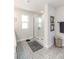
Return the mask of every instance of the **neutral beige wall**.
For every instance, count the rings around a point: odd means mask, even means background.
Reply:
[[[49,5],[48,6],[48,16],[49,20],[48,18],[49,24],[48,22],[49,26],[49,35],[48,44],[50,48],[52,45],[54,45],[54,42],[55,30],[54,31],[50,31],[50,16],[54,16],[55,18],[55,8],[54,8]]]
[[[45,8],[43,16],[44,24],[44,40],[43,41],[44,47],[48,48],[48,38],[49,40],[48,32],[49,28],[48,21],[49,23],[48,18],[48,5],[45,5]]]

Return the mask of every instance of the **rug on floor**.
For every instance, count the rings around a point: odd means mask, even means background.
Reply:
[[[42,44],[41,46],[37,41],[31,41],[33,42],[29,42],[28,44],[32,50],[34,52],[35,52],[43,48]]]

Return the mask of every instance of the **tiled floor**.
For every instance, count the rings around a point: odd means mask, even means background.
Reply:
[[[33,53],[30,47],[29,47],[26,41],[22,41],[21,43],[20,41],[17,45],[17,59],[64,59],[64,49],[62,48],[58,48],[52,47],[48,49],[47,48],[43,48],[38,51],[34,52]]]

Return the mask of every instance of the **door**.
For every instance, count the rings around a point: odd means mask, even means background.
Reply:
[[[41,16],[36,16],[34,20],[34,37],[37,38],[41,38],[43,35],[43,21]]]

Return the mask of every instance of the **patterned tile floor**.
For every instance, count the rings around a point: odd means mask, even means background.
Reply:
[[[52,47],[48,49],[47,48],[43,48],[35,52],[33,52],[29,46],[26,41],[21,41],[23,42],[18,42],[17,45],[17,59],[64,59],[64,48],[60,48]]]

